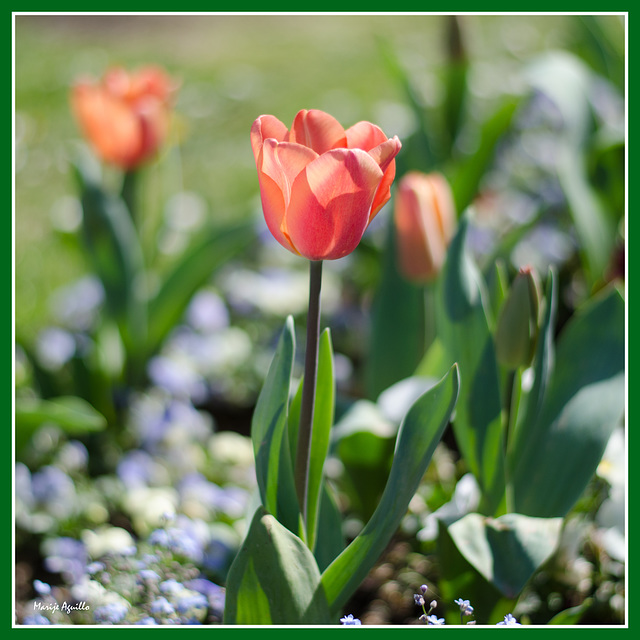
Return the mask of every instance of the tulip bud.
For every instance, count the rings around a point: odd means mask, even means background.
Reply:
[[[512,369],[530,365],[535,349],[538,332],[538,320],[540,301],[539,287],[535,273],[529,266],[520,270],[513,283],[499,314],[496,332],[496,355],[499,362]]]
[[[436,278],[444,263],[448,245],[455,232],[456,215],[452,192],[444,176],[438,173],[425,174],[413,171],[406,174],[399,182],[394,211],[397,249],[400,271],[409,280],[419,282],[427,282]]]

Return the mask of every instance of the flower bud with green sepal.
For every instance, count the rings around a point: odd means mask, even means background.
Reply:
[[[499,314],[495,336],[496,355],[499,362],[510,369],[515,369],[521,366],[528,366],[531,362],[535,349],[539,326],[540,290],[537,275],[531,267],[522,267],[515,279]]]

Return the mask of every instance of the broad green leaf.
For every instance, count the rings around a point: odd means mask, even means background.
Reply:
[[[107,426],[106,419],[87,402],[79,397],[65,396],[47,400],[32,398],[16,398],[15,405],[15,436],[17,453],[25,445],[33,433],[42,425],[46,423],[53,423],[70,435],[79,435],[103,430]]]
[[[288,436],[287,421],[291,378],[294,359],[295,341],[293,319],[288,317],[277,346],[275,354],[256,405],[252,420],[251,432],[256,466],[256,475],[262,503],[266,510],[275,514],[279,521],[292,531],[297,532],[299,525],[299,513]]]
[[[560,625],[577,625],[588,610],[593,604],[594,602],[593,598],[586,598],[583,602],[576,606],[564,610],[556,614],[548,621],[547,625],[551,626]]]
[[[361,399],[354,402],[335,425],[332,431],[332,452],[342,463],[344,471],[340,479],[340,487],[347,495],[354,512],[365,521],[370,518],[377,506],[384,489],[391,466],[395,441],[397,433],[397,426],[384,416],[378,405],[370,401]]]
[[[328,453],[335,408],[335,386],[333,372],[333,354],[330,331],[326,328],[320,336],[318,352],[318,365],[316,383],[316,388],[309,468],[306,534],[306,541],[310,549],[314,550],[318,515],[323,477],[324,463]],[[288,431],[290,455],[294,469],[299,423],[302,391],[304,376],[300,381],[297,392],[291,401],[289,411]]]
[[[516,598],[537,569],[552,555],[558,544],[563,520],[559,518],[535,518],[513,513],[503,515],[494,520],[473,512],[461,518],[448,527],[448,532],[462,556],[488,581],[492,584],[507,598]]]
[[[345,549],[345,541],[342,531],[342,516],[331,492],[325,480],[321,488],[321,494],[318,517],[316,542],[314,550],[314,554],[320,572],[323,572],[326,567]]]
[[[514,507],[517,512],[533,516],[547,517],[564,516],[577,501],[595,472],[613,430],[623,417],[625,404],[625,304],[616,288],[609,288],[578,310],[564,328],[557,343],[555,366],[534,421],[526,425],[527,433],[520,436],[511,455]]]
[[[240,222],[223,227],[213,227],[202,232],[199,240],[184,253],[164,278],[159,290],[149,302],[149,336],[148,355],[153,354],[171,330],[181,319],[190,301],[197,290],[209,281],[214,273],[247,246],[254,239],[253,226],[248,222]]]
[[[367,396],[374,401],[381,392],[396,382],[412,375],[423,356],[427,346],[425,340],[425,289],[403,278],[398,270],[393,215],[389,220],[387,241],[381,278],[373,304],[369,359],[366,374]]]
[[[302,541],[262,508],[256,511],[245,540],[228,573],[225,600],[224,624],[249,625],[302,625],[327,624],[331,622],[326,600],[320,582],[320,574],[314,557]]]
[[[128,354],[136,358],[147,341],[147,306],[143,289],[145,269],[142,251],[136,229],[124,202],[119,198],[104,191],[89,161],[81,157],[76,166],[76,172],[81,188],[81,198],[83,213],[82,236],[87,257],[105,290],[107,307],[118,324]],[[140,367],[141,363],[136,361],[135,366]]]
[[[450,168],[446,172],[450,179],[457,211],[462,212],[469,206],[477,194],[481,180],[488,170],[493,160],[496,147],[503,135],[510,129],[514,115],[523,98],[516,96],[505,96],[496,110],[481,124],[477,134],[479,140],[477,148],[467,156],[454,158]]]
[[[322,582],[332,614],[338,613],[375,563],[397,529],[419,484],[422,479],[455,406],[458,393],[459,383],[458,368],[455,364],[443,379],[419,398],[408,412],[398,431],[394,459],[386,487],[377,509],[361,532],[327,568],[322,575]]]
[[[535,441],[536,435],[534,427],[554,365],[555,355],[555,340],[554,335],[557,304],[557,289],[555,272],[550,270],[544,299],[537,345],[532,367],[534,379],[531,389],[522,397],[521,404],[514,428],[507,446],[507,467],[510,478],[514,474],[515,468],[518,464],[517,452],[525,450],[531,445],[530,441]]]
[[[308,490],[307,520],[306,527],[307,543],[310,549],[314,550],[316,538],[317,519],[320,505],[324,466],[329,448],[330,436],[334,418],[335,394],[335,386],[333,370],[333,353],[330,332],[325,329],[320,338],[316,389],[309,469]]]
[[[439,596],[442,602],[452,603],[459,598],[470,601],[474,608],[473,618],[478,625],[495,623],[502,619],[506,612],[513,611],[515,604],[515,599],[507,598],[472,565],[461,553],[451,537],[447,523],[440,520],[438,524],[437,551],[441,574],[438,581]],[[463,617],[462,622],[458,607],[448,607],[442,612],[448,625],[458,625],[466,623],[469,619]]]
[[[502,407],[499,372],[488,318],[485,287],[478,270],[465,249],[465,239],[469,220],[464,216],[460,222],[458,231],[449,248],[447,258],[439,283],[439,298],[437,322],[438,336],[450,361],[457,362],[460,369],[460,392],[453,424],[457,444],[470,471],[475,475],[482,492],[481,512],[495,516],[503,501],[505,488]]]

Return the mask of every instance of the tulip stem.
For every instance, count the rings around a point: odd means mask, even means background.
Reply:
[[[121,196],[129,211],[132,220],[136,223],[137,211],[136,195],[137,183],[137,172],[134,170],[127,170],[124,174],[121,192]]]
[[[307,329],[304,374],[295,466],[295,478],[296,490],[304,524],[307,524],[308,487],[312,432],[313,424],[318,362],[318,349],[320,329],[320,302],[322,271],[322,261],[310,261],[309,303],[307,321]]]

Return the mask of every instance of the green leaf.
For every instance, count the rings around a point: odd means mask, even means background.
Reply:
[[[274,514],[280,522],[294,532],[298,532],[299,522],[299,511],[288,439],[287,422],[291,379],[295,348],[295,339],[293,319],[288,317],[277,346],[275,354],[256,405],[252,419],[251,434],[255,459],[256,475],[262,503],[266,510]]]
[[[552,555],[558,543],[563,522],[562,518],[535,518],[513,513],[503,515],[494,520],[476,513],[472,513],[463,517],[448,527],[448,532],[460,553],[482,576],[508,598],[516,598],[537,569]]]
[[[625,304],[616,288],[609,288],[578,310],[562,331],[556,349],[556,364],[534,420],[526,425],[527,433],[519,439],[512,455],[514,509],[520,513],[543,517],[564,516],[577,501],[595,472],[613,430],[623,417],[625,402]]]
[[[330,490],[326,482],[322,482],[321,493],[317,526],[317,536],[314,553],[320,573],[345,549],[345,541],[342,531],[342,519],[340,511]]]
[[[517,109],[521,102],[522,98],[518,96],[506,96],[495,111],[482,123],[478,132],[479,143],[472,153],[462,158],[455,158],[450,169],[446,172],[450,179],[457,211],[462,212],[469,206],[477,194],[481,180],[487,172],[494,157],[495,148],[502,137],[510,128]]]
[[[493,623],[503,619],[505,612],[513,611],[516,600],[504,596],[494,585],[481,575],[478,571],[461,553],[451,537],[446,521],[438,520],[437,552],[441,573],[438,583],[439,595],[442,602],[453,603],[456,599],[463,598],[473,603],[474,611],[474,619],[477,625]],[[461,625],[461,618],[459,608],[446,608],[443,613],[447,624],[452,625]]]
[[[465,239],[469,220],[465,216],[461,219],[458,231],[449,248],[447,259],[439,283],[439,299],[437,320],[438,336],[450,361],[458,362],[460,370],[461,388],[453,424],[456,441],[467,465],[478,481],[482,494],[481,511],[487,515],[495,515],[503,500],[505,487],[502,409],[500,378],[487,311],[485,286],[478,270],[465,249]]]
[[[554,365],[555,357],[555,346],[554,337],[557,302],[557,293],[556,276],[554,270],[550,270],[545,295],[536,351],[532,365],[534,380],[531,389],[523,395],[514,430],[510,437],[507,450],[507,468],[511,478],[518,463],[517,453],[535,445],[536,433],[534,427]]]
[[[335,407],[335,386],[333,372],[333,352],[330,331],[326,328],[320,336],[318,352],[318,365],[316,383],[316,394],[314,404],[314,412],[309,465],[307,520],[306,527],[306,541],[310,549],[314,549],[317,537],[317,523],[323,479],[324,463],[328,452]],[[300,380],[297,392],[291,401],[289,411],[288,432],[290,455],[293,467],[295,462],[302,392],[304,377]]]
[[[242,222],[222,227],[214,227],[202,232],[201,238],[182,255],[169,273],[165,275],[161,287],[149,303],[149,334],[148,355],[153,354],[171,330],[181,319],[187,306],[198,289],[208,282],[216,271],[249,245],[254,238],[253,227],[249,222]]]
[[[564,610],[558,613],[548,621],[547,625],[577,625],[588,610],[593,604],[594,602],[593,598],[586,598],[583,602],[576,606]]]
[[[48,400],[32,398],[16,398],[15,405],[15,429],[16,449],[18,453],[27,442],[33,433],[42,425],[46,423],[53,423],[70,435],[77,435],[104,430],[107,424],[106,419],[87,402],[78,397],[70,396],[66,396]]]
[[[322,582],[332,614],[338,613],[375,563],[397,529],[428,466],[432,455],[448,423],[458,395],[459,381],[457,368],[455,364],[441,381],[422,395],[413,405],[403,420],[398,433],[393,463],[386,487],[378,507],[361,532],[327,568],[322,575]]]
[[[394,221],[391,215],[388,226],[388,233],[382,274],[373,305],[369,360],[366,372],[367,396],[374,401],[380,393],[395,383],[413,374],[425,352],[425,289],[405,279],[398,271]]]
[[[135,358],[147,342],[147,310],[145,294],[143,290],[145,269],[142,251],[137,232],[124,202],[119,198],[104,191],[89,161],[81,157],[76,164],[76,174],[80,183],[83,214],[82,236],[87,257],[105,290],[107,308],[118,324],[127,352]]]
[[[335,385],[333,371],[333,353],[331,339],[329,330],[325,330],[320,336],[315,401],[309,467],[306,534],[308,547],[313,550],[315,546],[317,523],[323,480],[324,463],[327,456],[334,416],[335,396]]]
[[[385,487],[393,458],[394,446],[398,428],[385,418],[376,404],[366,400],[359,400],[354,403],[333,428],[334,452],[344,467],[344,475],[340,480],[354,511],[364,520],[369,519],[375,511]]]
[[[261,507],[254,514],[249,531],[228,573],[225,600],[224,624],[247,625],[302,625],[327,624],[331,621],[327,604],[320,582],[320,574],[315,559],[304,543]]]

